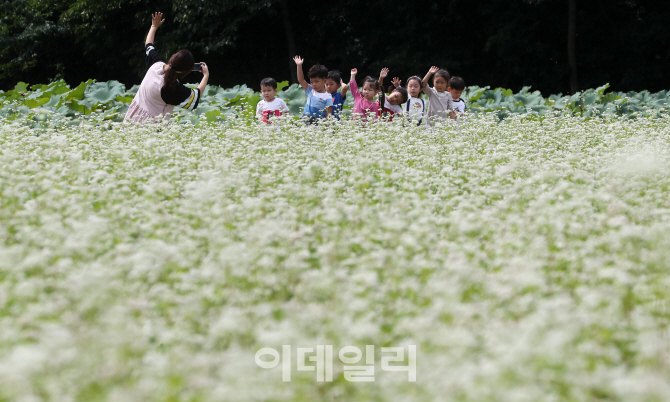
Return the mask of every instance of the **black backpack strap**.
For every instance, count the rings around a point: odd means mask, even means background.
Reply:
[[[424,115],[426,111],[425,108],[425,102],[423,98],[420,98],[420,99],[422,103],[422,116]],[[420,126],[422,122],[422,118],[421,118],[418,123],[417,125]]]

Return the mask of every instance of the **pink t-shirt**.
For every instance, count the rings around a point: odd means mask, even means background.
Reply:
[[[164,75],[163,66],[166,64],[162,62],[155,62],[148,70],[125,116],[124,121],[128,122],[141,123],[148,121],[158,122],[160,115],[164,120],[169,120],[174,109],[174,105],[169,105],[165,103],[161,97],[161,89],[163,85]]]
[[[354,101],[354,106],[352,111],[352,115],[355,118],[360,118],[365,121],[367,121],[367,113],[374,113],[374,119],[377,119],[377,114],[379,107],[376,101],[369,102],[364,98],[362,94],[359,90],[354,79],[349,83],[349,87],[353,97]]]

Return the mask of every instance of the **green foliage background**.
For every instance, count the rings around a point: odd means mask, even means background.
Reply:
[[[243,82],[256,88],[262,78],[270,76],[280,81],[291,80],[295,68],[290,59],[295,53],[306,57],[306,66],[318,62],[345,72],[357,66],[361,74],[376,75],[382,67],[390,67],[392,76],[423,75],[432,64],[447,67],[452,74],[464,77],[468,85],[511,88],[516,92],[531,85],[545,96],[554,93],[568,93],[567,32],[567,2],[562,0],[490,0],[479,2],[461,0],[360,2],[345,0],[334,5],[330,2],[263,0],[205,2],[201,0],[54,0],[8,0],[0,3],[0,89],[10,90],[19,82],[49,82],[61,78],[72,85],[91,78],[101,81],[117,80],[129,87],[140,83],[145,71],[142,48],[150,23],[150,12],[165,12],[166,22],[156,35],[156,47],[165,57],[182,48],[190,49],[198,59],[211,65],[211,84],[227,87]],[[670,70],[670,31],[666,28],[670,13],[670,3],[647,0],[596,0],[577,4],[577,63],[581,90],[610,83],[615,91],[660,91],[667,88],[666,71]]]
[[[78,125],[85,121],[95,124],[105,124],[112,121],[121,122],[138,88],[137,84],[128,90],[119,81],[97,82],[90,79],[72,88],[62,80],[43,85],[31,85],[21,82],[8,92],[0,91],[0,116],[10,120],[22,120],[34,127],[60,125]],[[670,98],[668,90],[652,94],[648,91],[636,92],[606,92],[609,84],[600,87],[571,95],[556,94],[545,98],[539,91],[532,91],[527,86],[516,94],[511,89],[470,86],[463,94],[469,113],[495,113],[501,120],[512,115],[526,114],[534,116],[542,116],[554,114],[585,117],[622,116],[633,118],[644,116],[652,117],[666,114]],[[210,85],[206,89],[198,107],[194,113],[182,110],[175,112],[175,120],[181,123],[197,125],[202,122],[214,122],[224,120],[229,117],[245,117],[249,122],[253,119],[256,106],[262,95],[243,84],[228,88]],[[286,101],[292,116],[297,117],[301,115],[306,98],[301,86],[284,81],[278,84],[278,97]],[[352,97],[348,95],[344,110],[346,116],[353,105]]]

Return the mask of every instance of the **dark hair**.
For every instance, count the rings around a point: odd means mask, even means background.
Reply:
[[[194,64],[194,58],[190,51],[183,49],[172,55],[168,62],[169,68],[164,77],[164,87],[169,90],[174,90],[177,86],[178,80],[183,78],[192,71]]]
[[[452,77],[449,81],[449,87],[456,90],[464,90],[465,88],[465,83],[462,77]]]
[[[367,76],[364,81],[363,86],[367,83],[371,83],[373,85],[373,89],[377,91],[380,89],[379,81],[376,79],[370,76]]]
[[[440,77],[444,78],[447,83],[449,83],[450,79],[450,75],[448,71],[444,69],[439,69],[435,74],[433,79]]]
[[[406,86],[408,86],[410,81],[415,79],[418,80],[420,87],[424,84],[422,84],[422,79],[420,77],[416,76],[412,76],[408,78],[406,82]]]
[[[402,102],[400,103],[406,103],[409,98],[408,92],[405,88],[399,87],[394,89],[396,90],[395,91],[400,93],[402,98]]]
[[[308,77],[311,78],[318,78],[327,79],[329,72],[328,74],[328,70],[324,65],[316,64],[309,69],[308,73]]]
[[[331,79],[335,82],[339,84],[341,81],[341,76],[339,71],[335,70],[328,72],[327,79]]]
[[[260,84],[261,87],[272,87],[273,89],[277,89],[277,84],[276,80],[270,77],[267,77],[262,80]]]

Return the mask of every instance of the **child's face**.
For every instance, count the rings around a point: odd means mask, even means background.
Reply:
[[[440,76],[436,76],[434,79],[433,83],[434,85],[434,89],[439,92],[445,92],[447,89],[448,84],[444,77]]]
[[[332,79],[329,78],[325,80],[325,87],[327,92],[331,94],[335,94],[340,87],[340,83],[336,82]]]
[[[413,79],[408,82],[407,87],[408,92],[411,97],[418,98],[421,91],[421,84],[418,80],[414,79]]]
[[[454,100],[459,100],[463,92],[463,90],[459,90],[449,87],[448,90]]]
[[[269,102],[274,100],[275,97],[278,90],[269,86],[262,86],[261,88],[261,92],[263,97],[265,101]]]
[[[310,78],[310,83],[313,89],[317,92],[325,92],[325,79],[317,77],[313,77],[315,78]]]
[[[369,83],[366,82],[363,87],[362,91],[361,92],[363,96],[368,102],[372,102],[372,101],[377,93],[377,91],[374,87],[373,84]]]
[[[403,101],[401,93],[397,91],[395,91],[388,95],[387,98],[388,102],[393,105],[401,105]]]

